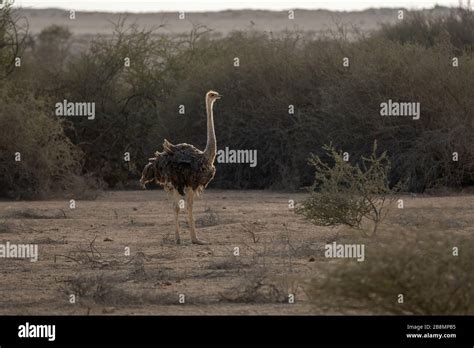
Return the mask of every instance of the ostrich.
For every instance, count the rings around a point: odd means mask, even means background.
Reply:
[[[174,145],[165,139],[163,145],[163,152],[155,152],[155,157],[149,159],[149,163],[144,168],[140,182],[143,188],[146,188],[145,184],[154,181],[162,185],[169,192],[173,193],[174,200],[175,222],[175,231],[176,243],[180,245],[179,216],[180,207],[179,202],[180,196],[186,196],[189,223],[192,243],[201,245],[209,243],[199,239],[196,233],[193,212],[193,201],[195,195],[199,195],[213,178],[216,170],[214,164],[217,148],[213,117],[213,108],[214,102],[222,97],[219,93],[211,90],[207,93],[205,98],[207,117],[207,145],[203,152],[192,145],[185,143]]]

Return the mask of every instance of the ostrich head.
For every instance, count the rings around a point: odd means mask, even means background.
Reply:
[[[211,90],[206,94],[206,99],[210,101],[210,102],[214,102],[214,101],[219,99],[223,96],[218,93],[218,92]]]

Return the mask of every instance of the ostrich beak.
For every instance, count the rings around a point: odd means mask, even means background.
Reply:
[[[221,99],[223,96],[224,95],[218,94],[216,97],[216,99]]]

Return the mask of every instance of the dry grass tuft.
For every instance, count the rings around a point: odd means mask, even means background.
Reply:
[[[208,207],[205,210],[205,215],[200,217],[196,219],[195,223],[197,227],[206,227],[215,226],[219,224],[220,220],[218,214],[212,208]]]
[[[234,287],[226,291],[219,294],[221,301],[235,303],[285,303],[288,299],[288,292],[281,284],[277,284],[271,280],[269,276],[264,273],[255,273]]]

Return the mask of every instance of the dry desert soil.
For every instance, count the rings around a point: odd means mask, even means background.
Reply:
[[[289,200],[300,202],[306,195],[265,191],[240,191],[208,190],[194,203],[195,218],[200,237],[212,243],[205,246],[191,245],[185,212],[181,213],[182,245],[174,244],[173,210],[165,192],[159,190],[142,191],[118,191],[102,193],[96,200],[77,200],[75,209],[70,209],[68,200],[26,201],[0,201],[0,243],[38,244],[38,262],[22,259],[0,259],[0,314],[5,315],[88,315],[151,314],[155,315],[210,314],[321,314],[374,313],[376,309],[370,308],[327,310],[315,305],[307,298],[307,283],[319,274],[322,265],[330,261],[324,255],[324,244],[339,240],[349,240],[355,232],[345,227],[331,228],[314,226],[289,209]],[[405,195],[405,209],[395,209],[381,229],[384,234],[426,228],[434,230],[472,234],[474,223],[474,195],[465,195],[436,197]],[[289,294],[294,294],[295,303],[289,303]]]

